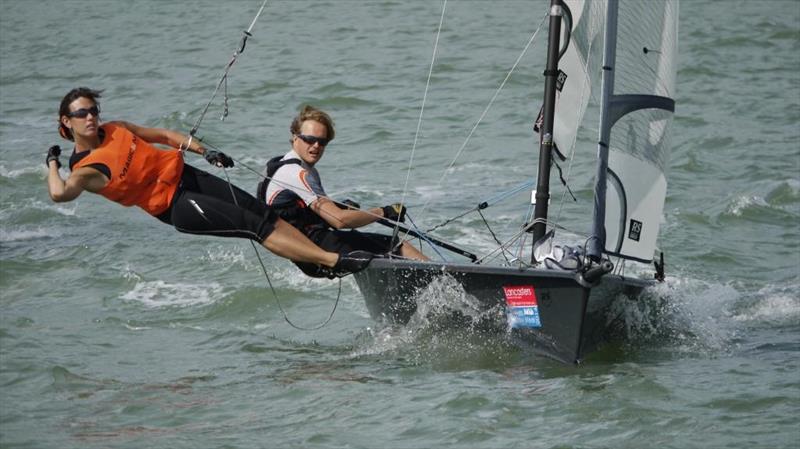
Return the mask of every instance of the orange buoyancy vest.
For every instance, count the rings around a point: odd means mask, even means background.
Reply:
[[[99,147],[75,164],[74,169],[99,163],[108,167],[110,171],[110,182],[97,193],[124,206],[138,206],[150,214],[156,216],[167,210],[179,185],[184,166],[182,153],[178,149],[162,150],[150,144],[123,127],[107,124],[100,127],[105,131],[105,138]]]

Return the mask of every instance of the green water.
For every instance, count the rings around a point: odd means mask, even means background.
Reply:
[[[667,255],[667,282],[637,303],[623,304],[625,341],[606,347],[577,368],[527,354],[500,337],[457,329],[441,330],[425,318],[406,328],[387,328],[371,319],[351,277],[344,280],[338,309],[327,327],[306,332],[287,325],[248,242],[182,235],[136,210],[122,208],[88,193],[71,203],[55,204],[48,199],[43,155],[57,142],[56,113],[61,96],[78,84],[104,90],[103,118],[188,131],[196,121],[261,1],[0,1],[0,448],[79,448],[532,448],[792,448],[800,442],[800,80],[800,1],[685,1],[681,4],[680,57],[672,155],[660,245]],[[219,95],[198,133],[243,163],[228,172],[233,182],[252,191],[259,179],[240,165],[259,168],[272,156],[288,151],[288,125],[299,105],[309,102],[329,111],[337,122],[337,137],[319,166],[328,192],[373,207],[405,199],[417,224],[431,226],[534,177],[536,147],[531,125],[540,103],[545,32],[541,33],[447,175],[442,175],[546,12],[545,1],[449,1],[408,188],[404,188],[441,9],[439,1],[270,1],[231,73],[228,85],[230,116],[222,123]],[[294,323],[311,327],[326,319],[337,297],[338,282],[305,279],[288,261],[263,253],[281,305]],[[577,231],[586,230],[593,164],[578,160],[569,181],[580,202],[564,208],[561,221]],[[437,235],[482,253],[494,243],[479,217],[469,216]],[[500,235],[512,234],[529,200],[523,192],[484,213]],[[190,155],[187,162],[207,170],[206,161]],[[591,131],[582,136],[592,154]]]

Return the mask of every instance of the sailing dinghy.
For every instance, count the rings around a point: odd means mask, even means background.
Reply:
[[[418,310],[417,296],[433,283],[446,280],[457,285],[478,304],[497,332],[507,332],[512,340],[539,353],[569,363],[577,363],[604,341],[612,303],[623,296],[634,297],[663,277],[663,253],[659,264],[656,255],[656,243],[666,192],[666,170],[670,145],[669,132],[674,109],[678,14],[678,0],[550,0],[548,44],[542,112],[537,122],[540,142],[537,186],[531,197],[535,204],[533,217],[521,225],[520,236],[532,232],[531,262],[514,261],[492,266],[465,251],[459,252],[472,260],[460,263],[412,261],[394,258],[374,259],[367,269],[354,275],[372,317],[387,323],[406,324]],[[549,187],[552,158],[573,147],[590,101],[599,101],[599,124],[583,125],[599,129],[597,148],[577,148],[575,154],[596,157],[596,172],[591,226],[584,247],[573,248],[554,244],[556,228],[548,220]],[[657,274],[649,279],[625,276],[621,268],[627,260],[655,265]]]

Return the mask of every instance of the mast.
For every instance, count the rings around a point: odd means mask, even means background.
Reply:
[[[551,0],[547,58],[545,73],[545,83],[543,107],[543,121],[540,131],[540,147],[537,184],[535,199],[533,235],[534,244],[546,234],[546,221],[548,213],[550,172],[552,150],[554,145],[553,138],[553,127],[555,107],[556,84],[558,75],[559,44],[561,29],[561,23],[563,11],[562,0]],[[531,262],[536,263],[535,257],[532,249]]]
[[[611,105],[614,89],[616,56],[618,0],[608,0],[606,14],[606,19],[604,41],[603,72],[600,103],[600,116],[595,184],[594,191],[594,205],[591,238],[588,244],[587,252],[590,258],[596,261],[600,260],[606,244],[606,234],[605,225],[607,180],[609,144],[611,129],[616,119],[612,117]]]

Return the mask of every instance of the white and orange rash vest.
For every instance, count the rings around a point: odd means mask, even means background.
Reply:
[[[178,149],[165,150],[159,149],[135,135],[124,127],[107,124],[100,127],[105,131],[105,137],[101,145],[74,165],[73,169],[99,163],[107,166],[110,172],[110,182],[97,193],[124,206],[139,206],[150,214],[156,216],[167,210],[179,185],[184,165],[182,153]]]

